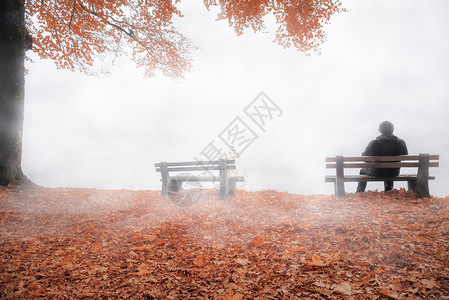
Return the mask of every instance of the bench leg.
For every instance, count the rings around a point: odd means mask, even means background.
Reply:
[[[224,187],[220,187],[220,200],[225,200],[229,194],[229,188],[228,183],[227,185],[226,183]]]
[[[430,157],[429,154],[419,154],[419,162],[417,178],[417,184],[418,194],[422,197],[430,197],[428,182],[429,161]]]
[[[411,191],[415,192],[421,197],[430,197],[430,193],[428,184],[428,180],[421,180],[423,181],[415,180],[409,180],[408,183],[408,190]]]
[[[335,195],[340,198],[343,198],[345,195],[344,183],[343,182],[339,183],[335,182],[334,188],[335,190]]]
[[[164,195],[168,195],[168,189],[169,181],[170,181],[168,173],[167,166],[166,162],[161,162],[160,165],[161,177],[162,185],[161,194]]]
[[[344,181],[344,169],[343,165],[344,159],[343,161],[343,156],[336,156],[336,174],[335,189],[335,193],[337,197],[341,198],[345,196]]]
[[[168,193],[167,185],[166,184],[162,184],[161,194],[163,195],[167,195]]]
[[[428,180],[418,180],[417,184],[418,186],[418,193],[420,197],[430,197],[429,187],[428,182]]]
[[[410,191],[417,192],[416,183],[416,181],[414,180],[409,180],[408,183],[408,191]]]
[[[224,201],[229,194],[229,178],[227,173],[227,169],[226,162],[224,159],[220,159],[219,162],[220,182],[220,199]]]
[[[236,180],[229,180],[229,191],[228,195],[233,195],[231,196],[235,195],[236,189]]]
[[[227,192],[228,188],[227,180],[225,180],[221,179],[220,182],[219,192],[219,196],[220,200],[225,200],[227,196]]]

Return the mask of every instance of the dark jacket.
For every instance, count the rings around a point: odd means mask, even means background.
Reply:
[[[380,135],[369,143],[365,150],[362,154],[364,156],[389,156],[404,155],[408,155],[407,147],[405,141],[401,139],[394,135]],[[398,176],[401,168],[389,168],[387,169],[365,169],[364,174],[374,176]]]

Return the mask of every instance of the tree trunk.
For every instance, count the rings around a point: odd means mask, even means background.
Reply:
[[[31,48],[31,38],[26,30],[24,20],[24,0],[0,0],[0,184],[19,183],[27,180],[23,174],[21,167],[22,145],[22,136],[24,112],[24,59],[25,51]]]

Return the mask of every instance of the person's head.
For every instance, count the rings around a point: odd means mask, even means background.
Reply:
[[[379,132],[383,135],[389,135],[393,134],[394,130],[394,126],[391,122],[387,121],[383,121],[379,126]]]

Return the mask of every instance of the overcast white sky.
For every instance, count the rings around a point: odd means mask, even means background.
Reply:
[[[448,175],[449,133],[448,109],[449,87],[449,17],[449,2],[444,0],[435,1],[341,0],[349,12],[334,17],[327,28],[328,40],[322,47],[322,54],[308,57],[293,49],[284,49],[272,43],[273,35],[248,32],[238,38],[226,22],[215,22],[216,12],[207,12],[201,1],[185,0],[179,5],[185,17],[177,23],[200,48],[195,54],[195,70],[186,79],[177,81],[160,76],[149,79],[141,77],[142,72],[126,61],[113,68],[110,76],[98,78],[63,70],[56,70],[51,62],[38,60],[28,66],[30,73],[26,78],[26,103],[23,154],[23,168],[26,175],[38,184],[51,187],[80,187],[142,189],[160,190],[160,175],[153,170],[155,161],[191,161],[212,141],[224,151],[229,151],[217,136],[238,116],[260,137],[243,151],[236,164],[241,174],[247,176],[246,190],[271,189],[307,194],[333,193],[333,185],[324,181],[326,156],[343,155],[360,155],[368,142],[378,135],[377,128],[380,121],[389,120],[395,124],[395,133],[406,141],[411,154],[425,153],[441,154],[440,167],[430,171],[438,178],[430,184],[431,193],[437,196],[449,195]],[[243,110],[263,90],[284,113],[268,122],[264,132],[247,118]],[[369,183],[368,189],[383,189],[381,184]],[[347,184],[347,191],[355,190],[355,185]]]

